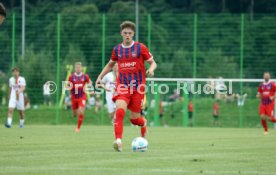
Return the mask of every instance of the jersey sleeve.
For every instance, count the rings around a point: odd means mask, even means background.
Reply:
[[[102,81],[101,82],[105,84],[107,83],[107,75],[105,75],[102,79]]]
[[[25,86],[26,86],[26,82],[25,78],[22,78],[21,83],[20,81],[20,85]]]
[[[91,80],[88,74],[86,74],[86,83],[89,83]]]
[[[9,87],[12,88],[12,79],[10,77],[9,82]]]
[[[273,90],[274,95],[276,92],[276,84],[275,82],[272,84]]]
[[[67,81],[72,82],[72,75],[70,75],[67,80]]]
[[[112,61],[117,61],[118,60],[117,55],[115,49],[116,48],[113,48],[111,58]]]
[[[151,59],[152,58],[153,58],[152,54],[150,53],[147,47],[143,44],[141,44],[141,54],[144,60],[146,60],[146,61]]]

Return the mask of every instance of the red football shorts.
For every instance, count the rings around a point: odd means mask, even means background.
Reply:
[[[144,99],[144,91],[140,92],[136,90],[134,90],[131,92],[128,88],[124,89],[120,89],[119,91],[117,87],[116,89],[112,99],[115,103],[117,99],[118,100],[124,100],[127,104],[128,105],[127,107],[130,111],[140,113],[141,111],[142,104]]]
[[[274,104],[266,105],[260,104],[259,109],[259,114],[261,115],[265,115],[273,117],[274,115]]]
[[[76,110],[77,109],[80,107],[81,107],[85,108],[86,106],[86,99],[82,98],[78,99],[72,99],[72,110]]]

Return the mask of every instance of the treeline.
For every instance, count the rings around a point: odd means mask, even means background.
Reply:
[[[202,78],[213,77],[239,78],[241,72],[245,78],[261,78],[262,72],[267,70],[276,75],[275,67],[276,63],[276,32],[274,22],[276,17],[268,14],[255,14],[253,21],[249,13],[242,18],[241,14],[221,13],[208,14],[202,13],[175,13],[179,7],[172,7],[179,1],[152,1],[147,3],[141,0],[140,11],[139,40],[149,46],[158,64],[157,77],[185,77],[190,78],[195,75]],[[87,67],[87,73],[95,80],[102,67],[102,58],[105,58],[104,63],[108,61],[113,47],[120,42],[119,25],[124,20],[135,20],[134,11],[135,6],[133,1],[118,1],[111,3],[107,1],[82,2],[78,1],[56,1],[28,1],[26,17],[26,48],[23,60],[21,50],[21,23],[20,8],[15,6],[14,11],[8,15],[6,22],[1,27],[0,35],[1,39],[1,62],[0,69],[7,75],[1,77],[1,83],[7,82],[8,72],[11,68],[12,52],[12,13],[16,13],[15,44],[15,62],[21,69],[28,82],[28,91],[32,102],[42,102],[42,85],[49,80],[55,81],[58,75],[62,81],[66,76],[66,65],[72,64],[76,61],[82,61]],[[60,70],[57,70],[57,16],[58,12],[60,16]],[[105,35],[102,34],[103,28],[103,23],[105,23]],[[103,53],[103,39],[105,39],[105,49]],[[105,21],[102,18],[105,13]],[[109,5],[104,6],[105,2]],[[197,65],[194,67],[195,60]]]

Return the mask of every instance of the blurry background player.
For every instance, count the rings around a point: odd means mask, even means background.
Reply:
[[[189,122],[189,126],[193,126],[193,113],[194,109],[192,101],[192,99],[189,99],[188,108],[188,114]]]
[[[1,2],[0,5],[0,25],[3,23],[6,17],[6,10],[3,4]]]
[[[26,83],[25,78],[21,76],[20,77],[20,73],[19,68],[15,67],[13,70],[13,78],[12,76],[9,80],[10,93],[9,94],[9,108],[7,122],[5,125],[8,129],[9,128],[12,126],[12,118],[13,112],[16,107],[19,112],[20,116],[20,128],[23,128],[24,126],[24,104],[25,106],[24,99],[24,95],[23,93],[25,89]]]
[[[265,116],[267,116],[270,121],[275,123],[276,121],[276,120],[273,115],[274,115],[274,103],[276,88],[274,83],[270,81],[270,73],[268,72],[266,72],[263,74],[264,82],[260,83],[256,97],[259,98],[261,98],[261,102],[259,108],[259,113],[261,117],[262,127],[263,125],[264,130],[264,134],[267,135],[268,133],[268,129]]]
[[[168,127],[168,125],[165,120],[164,115],[163,105],[162,96],[160,96],[159,107],[159,116],[161,123],[164,127]]]
[[[86,107],[86,98],[85,87],[86,85],[90,86],[93,84],[92,83],[88,75],[83,73],[82,70],[82,66],[81,62],[76,62],[75,65],[75,72],[70,75],[68,79],[68,81],[72,83],[71,86],[69,84],[66,86],[72,87],[71,88],[70,93],[71,91],[71,98],[72,104],[71,102],[74,118],[77,114],[78,116],[78,124],[76,129],[75,130],[76,132],[80,132],[80,128],[82,124],[84,116],[84,112]]]
[[[112,99],[113,94],[115,90],[116,84],[116,79],[118,72],[118,66],[119,65],[115,64],[112,71],[106,74],[103,78],[101,82],[102,83],[102,87],[106,90],[106,99],[108,112],[110,115],[110,117],[112,120],[113,121],[115,113],[115,108],[116,108],[115,104]]]
[[[144,98],[141,105],[141,113],[140,111],[141,117],[143,117],[146,121],[147,109],[147,99],[145,94],[144,97]],[[142,133],[141,134],[142,136]]]
[[[51,106],[51,98],[50,95],[51,97],[50,89],[50,85],[51,85],[49,81],[47,81],[43,86],[43,91],[44,101],[44,105]]]
[[[123,120],[125,116],[126,111],[128,108],[131,112],[130,120],[132,124],[140,126],[142,131],[142,137],[144,137],[146,132],[146,122],[144,118],[140,115],[141,109],[141,104],[144,98],[144,88],[139,88],[145,86],[146,80],[146,72],[144,62],[148,62],[150,66],[147,72],[151,78],[152,77],[157,66],[153,58],[148,49],[144,44],[137,42],[133,41],[133,38],[135,30],[135,23],[128,21],[124,21],[120,26],[121,30],[120,32],[123,39],[123,43],[121,43],[114,47],[111,58],[109,62],[102,71],[98,77],[96,82],[96,86],[101,83],[102,79],[112,68],[118,61],[118,75],[116,87],[113,99],[116,104],[116,115],[115,119],[114,124],[115,141],[113,145],[116,151],[122,151],[122,144],[123,124]],[[134,92],[130,92],[130,88],[132,88]]]
[[[98,113],[100,112],[102,108],[102,102],[103,104],[102,99],[102,98],[100,94],[96,94],[95,103],[95,112]]]
[[[217,99],[213,105],[213,124],[211,125],[216,126],[221,126],[221,124],[219,120],[219,109],[220,107],[218,101]]]

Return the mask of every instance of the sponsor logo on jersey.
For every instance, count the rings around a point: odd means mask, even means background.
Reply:
[[[122,63],[121,62],[120,67],[123,68],[135,67],[136,63],[137,62],[130,62],[126,63]]]

